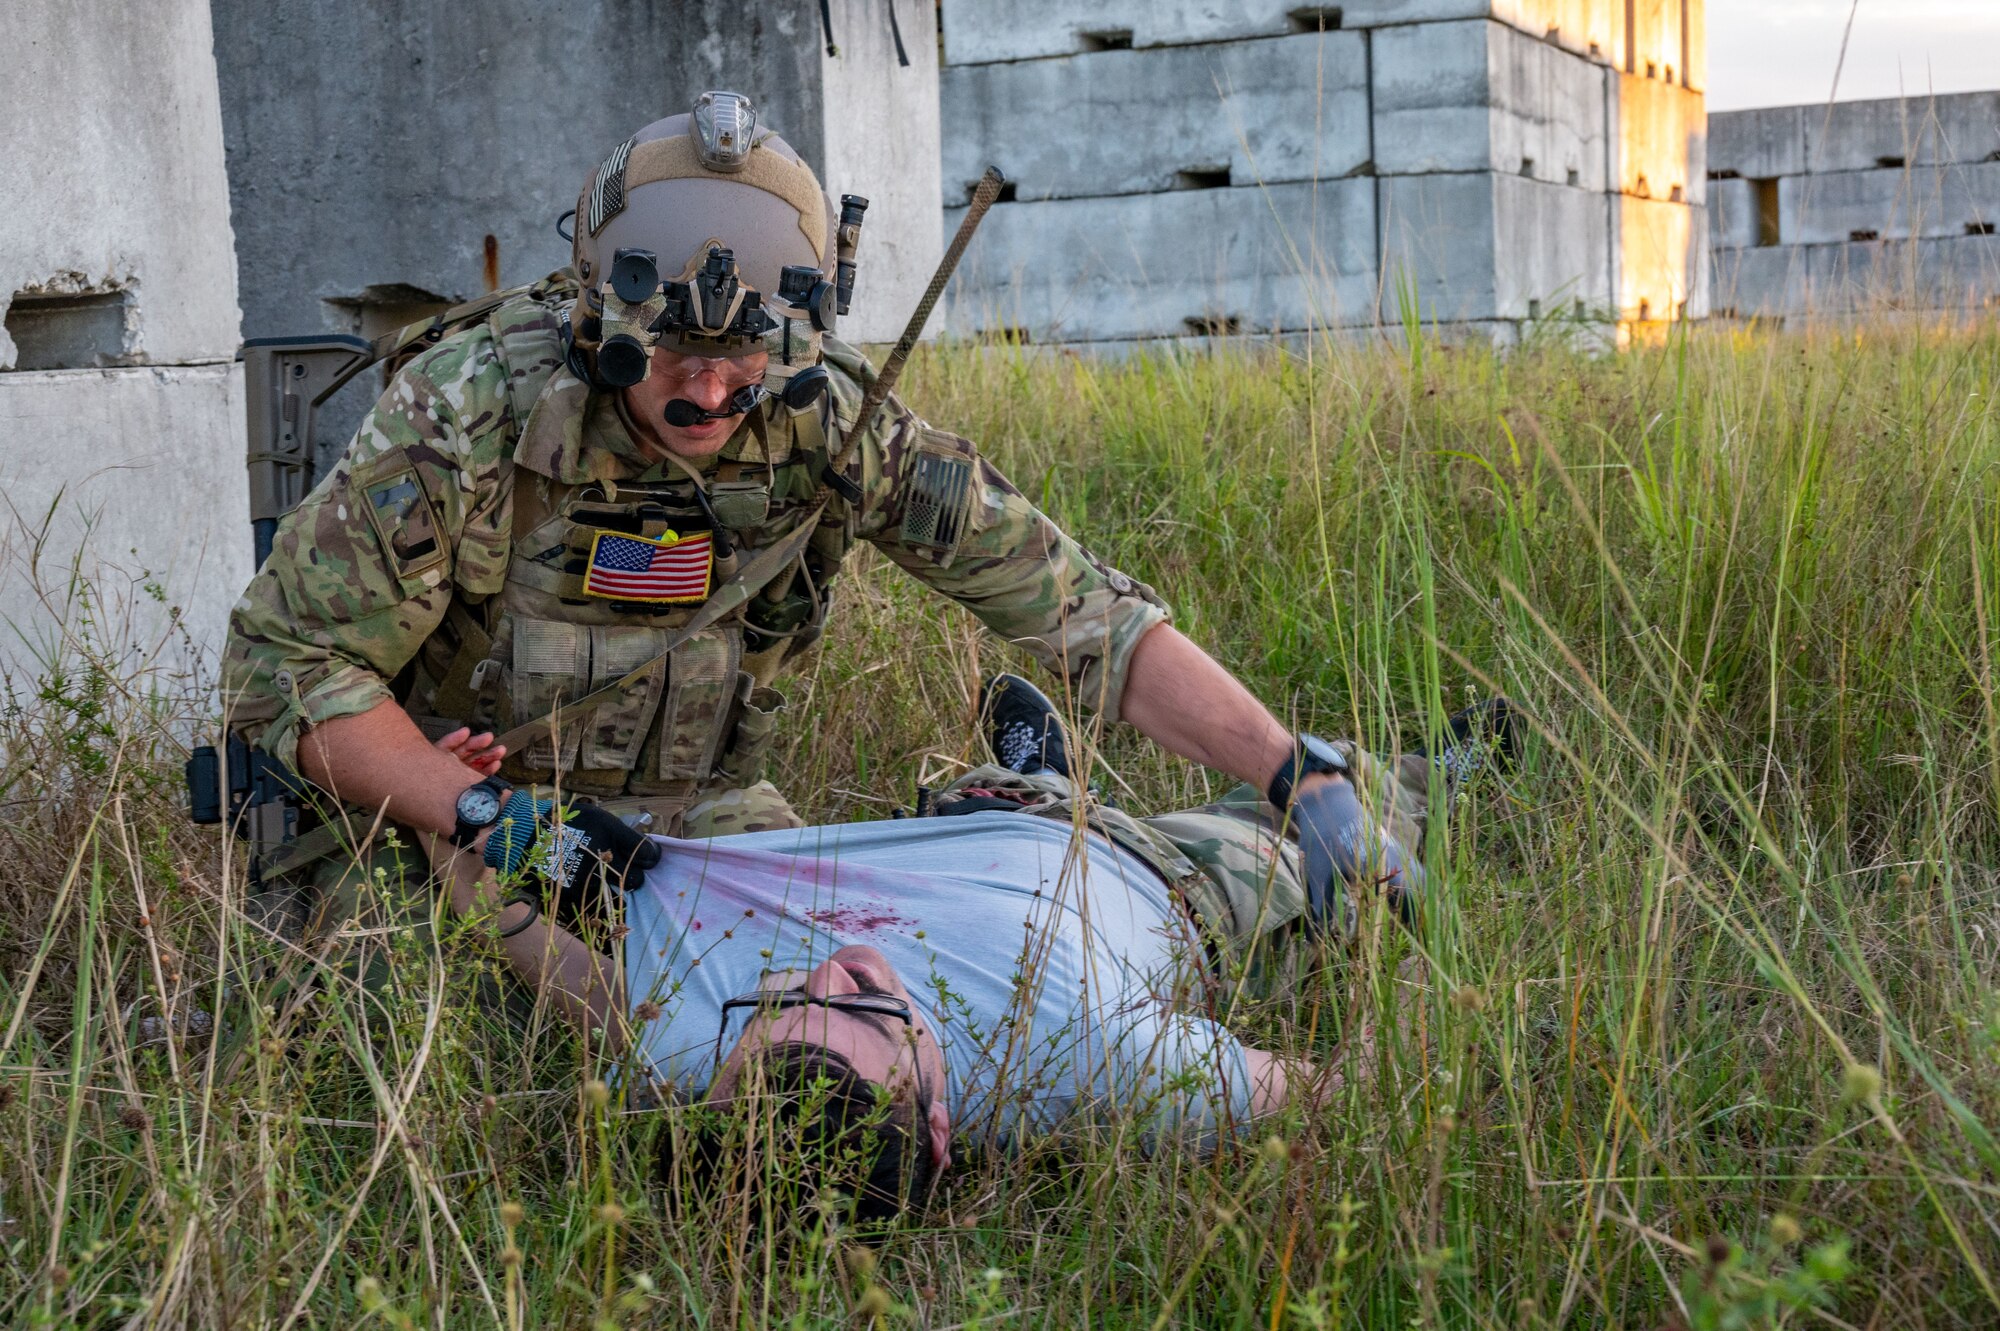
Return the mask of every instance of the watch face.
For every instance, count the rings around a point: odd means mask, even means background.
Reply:
[[[501,804],[501,794],[482,782],[469,788],[458,797],[456,808],[458,818],[468,825],[478,827],[488,826],[497,819]]]
[[[1347,771],[1348,764],[1340,753],[1328,742],[1315,736],[1306,736],[1301,739],[1301,750],[1305,761],[1301,766],[1316,771]]]

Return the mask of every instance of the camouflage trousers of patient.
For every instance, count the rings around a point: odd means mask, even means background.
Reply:
[[[1261,948],[1308,923],[1309,903],[1297,834],[1256,789],[1240,784],[1218,801],[1183,811],[1137,818],[1085,794],[1081,811],[1084,823],[1151,865],[1169,882],[1200,927],[1215,960],[1239,972],[1257,966]],[[1343,741],[1335,745],[1348,760],[1369,812],[1408,850],[1420,851],[1428,817],[1430,766],[1420,755],[1384,761]],[[1022,800],[1025,813],[1070,821],[1078,814],[1076,791],[1070,779],[1050,772],[1026,776],[994,764],[974,768],[938,794],[940,809],[972,793]],[[1335,933],[1350,934],[1356,922],[1356,903],[1345,894],[1329,906]]]

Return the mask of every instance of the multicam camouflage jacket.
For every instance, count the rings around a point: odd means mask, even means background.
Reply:
[[[832,393],[804,410],[755,413],[696,482],[636,443],[617,394],[594,391],[564,364],[556,314],[568,291],[543,284],[501,305],[480,323],[445,338],[396,373],[335,470],[281,525],[270,557],[233,611],[224,683],[233,726],[292,765],[301,729],[396,699],[433,736],[460,725],[504,730],[614,681],[653,658],[710,592],[812,515],[831,446],[851,425],[872,367],[853,349],[828,338]],[[1072,681],[1077,696],[1116,720],[1133,647],[1168,611],[1148,587],[1102,564],[1057,528],[965,440],[932,428],[894,398],[841,467],[852,503],[835,493],[803,554],[746,604],[676,648],[670,658],[580,722],[509,756],[503,774],[517,782],[562,781],[587,793],[681,806],[697,794],[754,784],[784,703],[772,680],[818,636],[831,583],[855,539],[871,542],[891,560]]]

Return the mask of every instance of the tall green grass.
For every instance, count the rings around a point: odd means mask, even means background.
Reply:
[[[654,1144],[677,1129],[592,1085],[605,1071],[553,1027],[487,1020],[491,953],[448,925],[437,947],[403,939],[393,989],[366,996],[338,976],[263,1009],[236,1001],[221,1040],[186,1026],[252,946],[234,912],[241,874],[223,843],[179,822],[169,772],[199,699],[147,681],[82,633],[61,677],[14,683],[0,789],[0,1316],[26,1325],[1324,1327],[1970,1326],[2000,1320],[1999,702],[1994,694],[2000,576],[2000,333],[1903,325],[1883,334],[1697,330],[1612,358],[1538,344],[1507,356],[1434,344],[1098,361],[1005,348],[937,348],[915,363],[906,396],[931,420],[979,439],[1019,485],[1106,559],[1159,588],[1184,627],[1296,723],[1386,749],[1418,742],[1465,700],[1505,691],[1536,718],[1524,771],[1463,801],[1430,848],[1436,901],[1420,941],[1372,918],[1350,954],[1299,967],[1232,1015],[1252,1037],[1310,1054],[1369,1018],[1383,1031],[1380,1076],[1215,1158],[1143,1157],[1117,1134],[962,1169],[930,1210],[872,1249],[856,1248],[811,1206],[755,1219],[738,1194],[647,1183]],[[843,586],[837,628],[792,692],[785,785],[815,817],[878,817],[981,757],[970,704],[978,675],[1014,657],[891,569],[865,559]],[[1125,808],[1160,809],[1219,795],[1220,782],[1123,732],[1094,731],[1094,772]]]

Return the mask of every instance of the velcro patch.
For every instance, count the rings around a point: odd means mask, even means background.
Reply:
[[[594,536],[583,586],[586,595],[614,600],[671,604],[697,603],[708,599],[713,567],[713,533],[703,532],[681,537],[669,531],[659,540],[599,529]]]
[[[593,180],[588,205],[587,224],[590,235],[596,236],[610,220],[624,209],[626,197],[626,170],[635,143],[630,138],[610,154],[600,166]]]
[[[974,458],[963,452],[920,447],[909,475],[900,540],[907,544],[932,548],[950,556],[965,534],[972,502]]]
[[[400,579],[414,579],[442,563],[445,558],[434,511],[413,465],[406,465],[384,476],[369,478],[361,487],[382,548],[394,565],[394,571]]]

